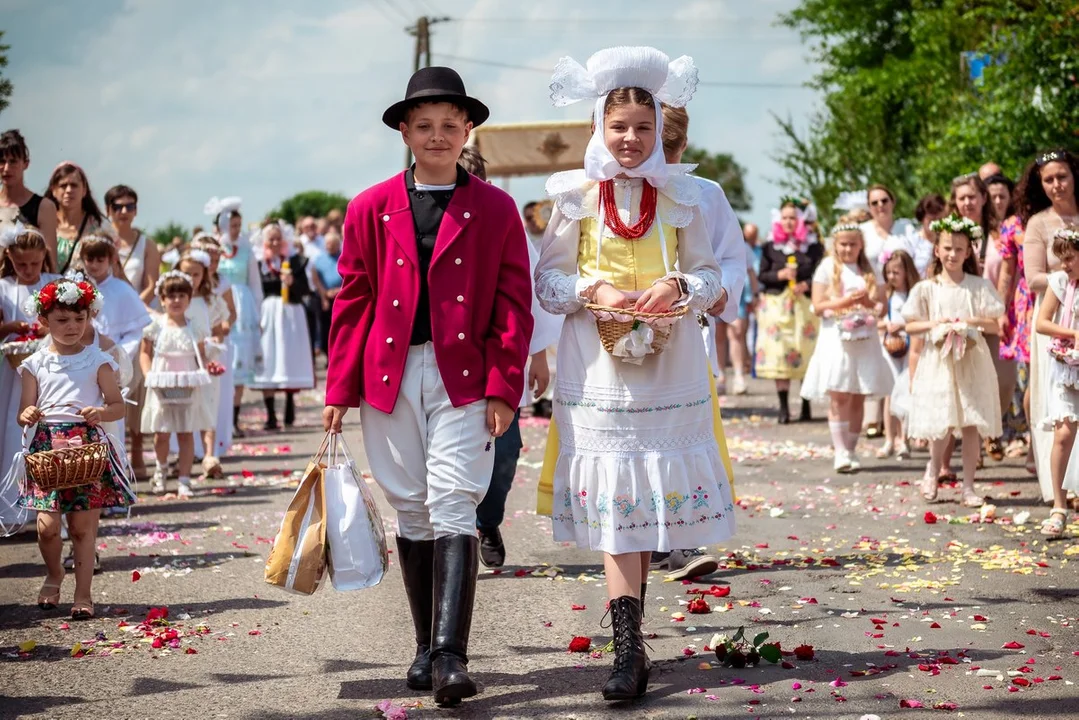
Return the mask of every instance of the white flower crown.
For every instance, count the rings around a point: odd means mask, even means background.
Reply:
[[[160,276],[155,285],[155,294],[159,295],[167,280],[175,278],[184,280],[193,286],[193,280],[190,275],[182,271],[174,269],[166,272]]]
[[[974,240],[980,241],[985,237],[981,227],[976,223],[968,218],[962,217],[955,213],[946,217],[935,221],[930,225],[930,229],[936,232],[946,231],[950,233],[962,234]]]
[[[5,249],[15,244],[19,237],[25,234],[34,235],[40,237],[44,240],[42,233],[35,228],[31,226],[24,225],[21,221],[16,221],[15,223],[4,228],[0,235],[0,249]]]
[[[862,231],[860,225],[853,223],[842,223],[833,227],[831,234],[834,238],[838,233],[849,232],[857,232],[861,235]]]

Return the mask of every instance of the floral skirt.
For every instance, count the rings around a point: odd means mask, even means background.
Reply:
[[[755,364],[757,377],[767,379],[803,379],[816,344],[819,328],[818,318],[813,314],[809,298],[803,295],[796,296],[788,289],[779,294],[764,294],[758,313],[758,325]]]
[[[126,507],[134,502],[116,479],[112,467],[107,466],[100,480],[78,487],[46,492],[41,490],[29,476],[26,481],[26,492],[22,494],[18,502],[20,506],[33,510],[62,513],[91,510],[109,507]],[[68,441],[77,438],[84,444],[98,442],[104,439],[104,434],[100,429],[81,422],[63,422],[59,423],[41,423],[37,426],[29,449],[31,453],[52,449],[54,441],[62,439]]]

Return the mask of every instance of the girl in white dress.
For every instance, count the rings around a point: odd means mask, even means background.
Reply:
[[[1043,534],[1057,538],[1063,534],[1068,515],[1067,491],[1079,492],[1079,483],[1075,483],[1076,469],[1068,466],[1076,461],[1072,456],[1079,416],[1079,353],[1076,349],[1076,342],[1079,338],[1079,229],[1062,229],[1055,232],[1051,249],[1063,268],[1048,275],[1048,290],[1040,306],[1035,331],[1053,338],[1048,344],[1049,366],[1046,400],[1047,414],[1041,426],[1054,432],[1054,443],[1050,457],[1053,498],[1053,508],[1040,529]]]
[[[204,361],[208,364],[212,362],[218,364],[222,361],[222,348],[217,339],[223,324],[229,321],[230,313],[227,304],[213,289],[213,281],[211,277],[212,256],[204,250],[192,247],[183,253],[175,268],[192,277],[193,295],[186,315],[195,326],[211,328],[211,336],[206,339]],[[223,474],[219,457],[215,455],[217,422],[222,384],[221,375],[213,376],[210,385],[198,391],[196,401],[199,411],[197,424],[199,431],[195,439],[195,454],[202,457],[202,471],[208,477],[221,477]]]
[[[820,333],[801,388],[801,395],[806,400],[829,400],[829,426],[835,451],[834,468],[841,473],[855,472],[861,468],[856,455],[856,444],[862,424],[866,396],[886,396],[891,390],[893,379],[879,348],[876,328],[884,297],[882,284],[867,256],[861,228],[845,215],[833,230],[832,249],[813,274],[812,301],[814,312],[823,318]]]
[[[0,273],[0,343],[13,343],[5,346],[5,351],[14,353],[17,347],[14,341],[22,342],[24,338],[43,337],[47,332],[38,324],[36,314],[28,314],[23,306],[30,296],[58,276],[47,271],[52,267],[44,236],[35,228],[17,223],[0,228],[0,252],[2,256],[2,269]],[[4,423],[0,435],[0,479],[8,474],[15,453],[22,449],[22,432],[17,422],[20,399],[20,384],[16,370],[5,357],[0,359],[0,409]],[[0,525],[10,528],[23,524],[29,517],[29,513],[16,505],[17,487],[0,496]],[[31,341],[30,345],[20,349],[18,354],[22,355],[36,348],[39,341]]]
[[[121,419],[125,411],[114,361],[98,348],[82,344],[91,308],[100,308],[101,295],[90,283],[61,279],[47,284],[27,301],[27,311],[38,316],[38,322],[50,332],[50,341],[19,365],[22,389],[18,424],[30,430],[29,454],[107,441],[100,424]],[[101,476],[77,487],[47,491],[26,474],[25,461],[21,453],[5,482],[17,481],[22,488],[19,504],[37,512],[38,543],[48,574],[37,600],[41,610],[54,610],[59,603],[64,571],[62,561],[61,514],[65,515],[73,542],[75,586],[72,620],[87,620],[95,617],[91,593],[98,522],[102,508],[128,505],[137,499],[128,484],[123,461],[110,443],[109,462]]]
[[[153,433],[156,465],[152,480],[153,492],[160,494],[165,492],[165,475],[171,434],[177,435],[178,450],[179,497],[192,497],[191,472],[194,454],[194,434],[198,429],[203,412],[198,403],[199,390],[211,385],[211,378],[205,367],[204,343],[211,329],[194,317],[190,323],[186,315],[194,291],[191,276],[178,270],[172,270],[162,275],[157,282],[157,293],[164,310],[144,332],[140,361],[146,379],[147,397],[142,416],[142,433]]]
[[[908,365],[910,350],[910,339],[905,329],[906,322],[902,315],[902,309],[908,298],[910,290],[920,280],[914,259],[906,250],[886,251],[881,256],[885,282],[885,313],[878,325],[881,335],[881,351],[892,373],[894,383],[891,395],[885,398],[885,443],[877,452],[877,458],[889,458],[893,453],[901,460],[909,458],[910,452],[904,427],[909,405],[909,380]]]
[[[922,497],[930,502],[937,499],[939,473],[950,437],[963,437],[963,470],[962,503],[969,507],[979,507],[984,499],[974,491],[974,480],[980,453],[979,436],[998,437],[1001,431],[1001,417],[994,364],[983,335],[999,332],[997,320],[1004,312],[1004,306],[992,285],[978,274],[972,241],[979,240],[981,230],[976,223],[953,214],[933,224],[938,235],[929,279],[915,285],[903,310],[908,335],[927,334],[924,349],[911,363],[911,410],[908,430],[911,436],[931,440],[931,456],[921,486]]]
[[[734,533],[733,501],[714,432],[707,356],[694,314],[712,306],[721,294],[721,279],[700,209],[700,189],[684,166],[667,166],[663,153],[661,100],[680,108],[691,98],[698,73],[688,56],[673,61],[653,48],[613,48],[593,54],[585,67],[566,57],[557,64],[551,96],[557,106],[588,100],[595,111],[596,129],[585,153],[585,169],[552,175],[546,186],[556,200],[535,274],[537,296],[545,311],[566,316],[559,344],[554,415],[560,429],[558,458],[554,468],[554,539],[603,552],[615,649],[614,669],[603,691],[604,699],[618,702],[644,694],[650,669],[641,634],[641,586],[649,568],[650,553],[722,542]],[[655,354],[653,328],[644,321],[606,350],[596,320],[619,317],[604,311],[594,314],[588,304],[660,314],[685,305],[691,311],[671,321],[664,350]]]
[[[216,392],[219,396],[214,445],[209,452],[218,459],[227,456],[231,447],[233,438],[233,409],[228,394],[233,386],[233,367],[235,348],[232,338],[232,332],[238,317],[233,295],[231,281],[218,272],[220,262],[222,255],[222,249],[218,240],[202,232],[193,239],[191,247],[208,253],[211,261],[208,273],[211,281],[213,293],[222,300],[227,310],[227,317],[215,324],[212,328],[211,344],[216,346],[216,353],[218,360],[224,371],[219,377],[215,377]],[[209,476],[215,476],[215,472],[209,472]]]

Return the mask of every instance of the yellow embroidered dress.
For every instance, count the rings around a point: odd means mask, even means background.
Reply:
[[[665,350],[635,365],[605,351],[601,344],[594,315],[584,307],[583,293],[603,279],[624,292],[642,292],[662,278],[682,274],[691,290],[686,302],[693,312],[709,308],[720,294],[720,276],[699,211],[678,190],[686,186],[677,182],[659,195],[656,225],[639,241],[618,238],[606,226],[601,238],[596,183],[557,195],[536,272],[536,294],[546,311],[567,315],[558,348],[559,365],[554,396],[554,416],[559,428],[552,517],[555,541],[574,541],[578,546],[613,553],[680,549],[721,542],[734,533],[733,500],[714,431],[707,357],[694,312],[687,313],[673,325]],[[615,180],[615,200],[623,220],[630,224],[637,221],[643,180]]]

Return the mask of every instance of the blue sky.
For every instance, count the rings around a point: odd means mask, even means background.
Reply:
[[[109,186],[123,181],[140,193],[139,225],[151,228],[174,218],[188,226],[206,221],[201,209],[211,195],[240,195],[247,219],[255,219],[292,193],[309,189],[337,190],[350,196],[401,169],[403,150],[399,136],[380,124],[382,109],[401,97],[412,67],[413,39],[403,31],[408,21],[422,14],[454,18],[433,28],[434,62],[459,69],[470,92],[492,107],[492,122],[583,119],[591,111],[583,103],[569,108],[551,108],[548,98],[549,73],[494,64],[550,69],[563,54],[584,62],[595,49],[618,44],[650,44],[672,55],[690,54],[699,66],[702,84],[691,104],[690,142],[713,151],[731,152],[746,168],[755,208],[746,217],[763,223],[780,192],[775,182],[781,172],[771,158],[780,141],[770,111],[805,124],[818,96],[801,85],[814,70],[797,35],[774,25],[776,14],[796,6],[797,0],[688,0],[677,4],[645,0],[543,0],[325,0],[305,4],[271,0],[0,0],[0,26],[10,47],[7,74],[16,86],[9,108],[0,115],[0,128],[20,127],[33,154],[27,184],[40,192],[56,162],[72,160],[85,167],[98,200]],[[508,188],[520,204],[542,196],[542,178],[514,179]]]

